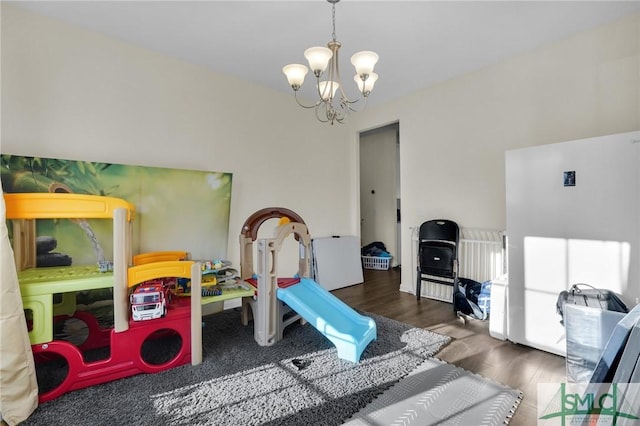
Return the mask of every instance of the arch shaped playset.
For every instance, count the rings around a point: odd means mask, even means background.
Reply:
[[[254,296],[242,298],[242,323],[247,326],[252,313],[254,321],[254,339],[262,346],[272,345],[283,337],[284,328],[302,318],[313,326],[336,346],[338,357],[353,362],[358,362],[366,346],[377,337],[376,325],[372,318],[361,315],[314,281],[310,276],[311,254],[311,239],[307,228],[301,217],[291,210],[277,207],[258,210],[246,220],[240,233],[241,257],[241,277],[256,288]],[[278,277],[278,253],[284,240],[293,235],[299,243],[299,270],[295,277],[291,278]],[[274,230],[273,238],[257,239],[257,271],[253,270],[253,245],[257,238],[258,229],[267,219],[280,218],[279,224]]]

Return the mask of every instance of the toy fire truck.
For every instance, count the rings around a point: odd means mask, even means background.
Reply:
[[[171,297],[170,288],[161,280],[155,280],[140,284],[130,296],[130,301],[132,313],[132,319],[135,321],[141,321],[160,318],[165,316],[167,312],[167,307]]]

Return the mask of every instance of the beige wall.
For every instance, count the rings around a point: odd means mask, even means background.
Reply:
[[[369,111],[357,117],[357,128],[367,129],[398,120],[400,124],[400,152],[402,215],[402,290],[411,291],[415,288],[411,228],[430,218],[451,218],[463,227],[506,229],[504,165],[504,152],[509,149],[623,132],[640,129],[640,13],[615,22],[449,81]]]
[[[242,82],[232,77],[213,73],[202,68],[42,17],[2,3],[2,135],[0,151],[8,154],[229,172],[233,173],[233,182],[228,256],[236,265],[239,260],[238,234],[245,219],[256,210],[271,206],[286,206],[301,215],[314,237],[358,233],[351,214],[354,203],[348,190],[356,185],[350,172],[355,159],[346,127],[319,124],[312,113],[298,107],[292,96]],[[295,255],[290,264],[298,265]],[[273,227],[264,231],[271,236]],[[195,253],[201,258],[207,253]]]
[[[296,106],[291,97],[57,22],[2,4],[2,153],[232,172],[234,176],[228,257],[236,263],[239,257],[237,238],[242,222],[257,209],[278,204],[295,210],[305,219],[313,236],[359,233],[359,187],[358,132],[400,121],[403,290],[414,291],[410,227],[432,217],[450,217],[464,227],[505,229],[504,150],[640,129],[640,18],[638,14],[550,45],[360,113],[346,126],[328,126],[317,123],[312,115]]]

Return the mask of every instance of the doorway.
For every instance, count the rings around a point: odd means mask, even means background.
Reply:
[[[378,128],[360,133],[359,138],[360,160],[360,185],[361,245],[364,246],[373,242],[382,242],[393,257],[391,262],[391,266],[398,266],[401,258],[401,213],[399,159],[399,123],[394,123]]]

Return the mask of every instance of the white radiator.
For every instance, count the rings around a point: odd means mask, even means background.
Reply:
[[[506,272],[506,262],[503,238],[505,234],[501,231],[493,230],[461,228],[458,252],[459,266],[459,277],[468,278],[480,282],[491,280],[503,276]],[[441,284],[424,281],[422,285],[422,296],[451,303],[453,298],[453,289],[452,285]],[[414,235],[414,243],[417,248],[417,235]]]
[[[460,243],[458,255],[459,261],[459,276],[481,282],[487,281],[502,276],[506,272],[503,240],[504,232],[493,230],[467,229],[461,229]]]

